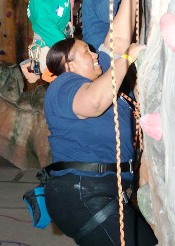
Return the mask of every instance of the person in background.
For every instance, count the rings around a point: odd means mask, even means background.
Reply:
[[[108,32],[110,23],[109,22],[109,0],[83,0],[82,5],[82,30],[83,40],[87,43],[92,46],[92,48],[96,51],[98,50],[99,46],[103,43],[106,36]],[[118,10],[121,0],[114,0],[114,10],[113,15],[115,16]]]
[[[119,216],[119,210],[117,190],[116,161],[116,136],[113,115],[113,107],[112,102],[113,98],[109,52],[110,44],[110,34],[108,33],[105,39],[102,50],[97,53],[91,52],[88,45],[84,41],[73,38],[63,40],[53,45],[47,54],[46,63],[49,70],[56,78],[48,87],[44,100],[44,110],[47,124],[50,132],[49,141],[51,149],[53,164],[49,165],[50,173],[49,178],[45,185],[45,195],[47,210],[54,224],[66,235],[74,239],[78,246],[105,246],[120,245]],[[135,210],[127,192],[128,188],[132,189],[134,176],[132,163],[135,153],[133,146],[134,128],[133,110],[124,98],[118,97],[117,101],[118,107],[121,149],[121,173],[124,198],[123,200],[124,206],[125,240],[127,246],[151,246],[156,245],[157,241],[152,230],[137,210]],[[139,53],[145,46],[131,43],[135,22],[136,0],[122,0],[119,10],[114,19],[115,70],[116,76],[116,91],[117,93],[130,65],[136,60]]]
[[[51,46],[57,42],[73,35],[73,27],[70,22],[71,18],[71,7],[70,0],[51,0],[53,1],[47,0],[30,0],[28,6],[27,11],[27,15],[32,25],[32,29],[34,33],[33,40],[32,44],[29,47],[29,56],[30,60],[24,61],[21,65],[22,70],[29,83],[35,83],[40,77],[40,76],[46,68],[46,56],[48,51]]]

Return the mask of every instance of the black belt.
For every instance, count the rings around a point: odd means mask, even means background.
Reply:
[[[117,170],[116,163],[109,163],[111,164],[103,163],[95,163],[79,162],[75,161],[77,162],[59,162],[53,163],[45,168],[47,172],[52,171],[50,170],[57,171],[63,170],[65,169],[74,168],[78,170],[85,171],[95,172],[99,173],[103,173],[109,171],[117,172]],[[120,164],[121,170],[121,172],[129,172],[133,173],[133,162],[131,161],[127,162],[125,162]]]

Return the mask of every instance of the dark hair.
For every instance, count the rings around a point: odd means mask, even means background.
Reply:
[[[68,56],[72,48],[75,43],[75,38],[67,38],[69,39],[62,40],[56,43],[52,46],[48,52],[46,59],[46,64],[50,72],[57,76],[65,72],[65,63],[69,61],[70,61]]]

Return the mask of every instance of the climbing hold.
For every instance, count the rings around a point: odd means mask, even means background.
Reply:
[[[10,18],[12,16],[12,12],[10,11],[9,10],[6,14],[6,17]]]
[[[4,50],[0,50],[0,55],[5,55],[6,54]]]
[[[170,14],[169,12],[168,14],[164,14],[161,19],[160,22],[160,29],[163,37],[168,46],[175,52],[175,35],[172,34],[175,33],[175,14]]]
[[[163,133],[162,132],[162,128],[160,114],[155,112],[156,113],[151,113],[144,115],[140,118],[140,124],[144,132],[149,136],[158,141],[162,138]]]

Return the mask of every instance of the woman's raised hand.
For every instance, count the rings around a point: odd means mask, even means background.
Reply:
[[[137,43],[132,43],[126,51],[125,54],[126,54],[131,57],[133,63],[134,62],[135,62],[137,58],[140,51],[146,48],[146,45],[142,45]]]

